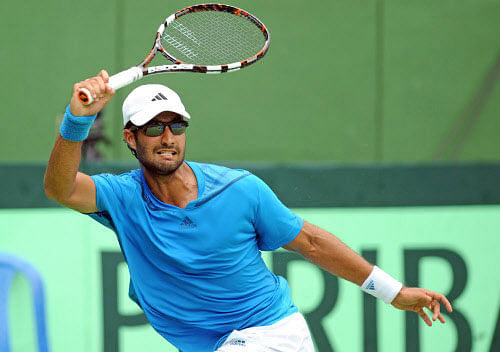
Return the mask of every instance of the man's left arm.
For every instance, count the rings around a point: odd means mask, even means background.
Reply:
[[[294,240],[282,247],[289,250],[297,252],[310,262],[335,275],[361,286],[366,282],[368,278],[373,278],[381,286],[386,285],[386,279],[389,291],[396,281],[371,264],[332,234],[316,226],[304,221],[303,228]],[[448,300],[442,294],[419,288],[411,288],[402,286],[390,303],[398,309],[414,311],[424,320],[427,325],[431,326],[432,322],[423,309],[424,307],[433,312],[432,321],[439,319],[443,324],[445,321],[440,311],[440,301],[450,313],[452,308]]]

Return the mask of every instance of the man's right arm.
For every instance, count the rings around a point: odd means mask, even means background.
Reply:
[[[47,196],[65,206],[83,213],[90,213],[98,211],[96,203],[96,191],[94,182],[91,177],[78,171],[80,160],[82,142],[73,142],[65,139],[58,135],[48,163],[44,179],[44,185]]]
[[[79,163],[80,165],[82,141],[74,141],[63,138],[59,133],[57,138],[48,163],[44,179],[44,185],[47,196],[63,205],[83,213],[90,213],[98,211],[96,203],[96,191],[95,184],[91,177],[78,171]],[[110,100],[114,94],[114,90],[106,84],[110,80],[106,71],[101,71],[98,76],[85,80],[74,85],[70,105],[70,111],[73,116],[90,116],[99,112]],[[94,97],[95,101],[93,104],[86,106],[81,103],[78,98],[78,90],[83,87],[87,88]]]

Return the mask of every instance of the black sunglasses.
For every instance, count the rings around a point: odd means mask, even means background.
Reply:
[[[187,121],[180,121],[176,121],[164,122],[152,122],[143,126],[132,126],[131,129],[132,131],[139,130],[139,129],[144,130],[146,136],[156,137],[162,135],[166,127],[168,126],[174,135],[180,135],[184,134],[186,130],[189,125]]]

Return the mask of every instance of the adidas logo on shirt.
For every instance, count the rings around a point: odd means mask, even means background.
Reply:
[[[168,100],[161,92],[157,94],[152,100],[152,101],[163,100]]]
[[[186,216],[182,222],[181,223],[179,227],[181,229],[183,229],[196,228],[197,226],[190,218]]]

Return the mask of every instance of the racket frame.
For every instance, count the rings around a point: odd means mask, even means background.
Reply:
[[[263,23],[256,17],[248,12],[233,6],[214,3],[189,6],[182,9],[167,17],[159,27],[157,31],[152,49],[141,63],[126,70],[118,73],[110,77],[108,84],[115,90],[119,89],[140,79],[147,75],[180,72],[186,72],[215,74],[235,71],[248,66],[256,62],[266,54],[269,48],[271,39],[269,32]],[[166,51],[161,43],[162,35],[166,28],[178,18],[187,14],[202,11],[213,11],[226,12],[237,16],[246,18],[252,22],[262,31],[265,41],[263,48],[257,53],[250,57],[240,61],[219,65],[198,65],[181,61]],[[174,64],[161,65],[148,67],[146,66],[151,62],[158,52]],[[89,91],[85,88],[79,89],[79,98],[82,103],[86,105],[91,104],[94,100]]]

